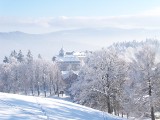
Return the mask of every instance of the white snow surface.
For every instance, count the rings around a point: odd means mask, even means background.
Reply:
[[[100,111],[96,110],[83,106],[61,99],[57,98],[44,98],[40,97],[28,96],[14,94],[0,93],[0,120],[122,120],[122,118],[119,118]]]

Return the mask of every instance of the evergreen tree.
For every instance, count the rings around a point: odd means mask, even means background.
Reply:
[[[4,60],[2,61],[5,63],[9,63],[9,61],[8,57],[5,56]]]
[[[26,56],[28,57],[26,58],[28,63],[31,63],[33,60],[33,56],[30,50],[29,50]]]
[[[41,59],[42,59],[41,55],[39,54],[38,53],[38,58]]]
[[[53,56],[52,61],[55,62],[56,58],[57,57]]]
[[[18,58],[17,57],[17,52],[15,50],[11,52],[10,57]]]
[[[23,62],[24,60],[24,55],[23,55],[21,50],[20,50],[17,56],[17,60],[20,62]]]

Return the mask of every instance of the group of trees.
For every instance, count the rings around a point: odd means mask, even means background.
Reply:
[[[78,76],[71,70],[69,71],[68,76],[63,82],[61,72],[58,67],[55,61],[50,62],[45,60],[39,55],[37,59],[34,59],[30,51],[29,50],[26,56],[23,55],[21,49],[18,54],[15,50],[11,52],[10,57],[5,57],[2,64],[0,64],[0,91],[2,92],[28,94],[37,95],[44,94],[44,96],[55,94],[59,94],[59,92],[65,88],[69,93],[74,101],[84,105],[110,113],[114,113],[116,115],[124,115],[131,116],[139,118],[150,117],[155,120],[155,116],[154,113],[160,110],[160,53],[159,42],[147,40],[146,42],[141,42],[139,43],[135,41],[126,43],[118,43],[108,48],[93,52],[88,55],[85,60],[85,63],[80,69]]]
[[[137,47],[136,46],[132,47],[132,53],[128,54],[127,48],[123,52],[118,48],[114,46],[107,49],[103,49],[95,52],[87,57],[85,61],[85,65],[80,70],[78,78],[74,83],[69,90],[71,95],[75,102],[97,109],[105,111],[109,113],[114,113],[115,115],[124,114],[128,116],[133,116],[138,118],[142,117],[150,117],[154,120],[155,119],[154,112],[160,110],[160,103],[159,105],[160,97],[160,70],[159,49],[157,48],[157,44],[149,44],[147,42]]]
[[[3,92],[13,93],[26,94],[38,95],[42,94],[45,96],[54,94],[58,94],[61,89],[63,89],[63,83],[61,77],[61,72],[60,72],[58,67],[55,62],[50,62],[43,59],[42,59],[41,55],[38,55],[38,58],[36,59],[33,58],[31,51],[28,51],[27,55],[25,56],[23,55],[21,49],[18,54],[15,50],[13,51],[12,51],[9,57],[5,57],[2,64],[0,64],[0,91]]]

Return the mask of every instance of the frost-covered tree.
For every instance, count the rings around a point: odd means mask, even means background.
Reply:
[[[1,72],[0,76],[1,74],[0,78],[1,82],[1,86],[0,87],[2,88],[0,88],[2,92],[10,92],[11,90],[10,77],[10,69],[11,71],[10,67],[11,69],[10,64],[6,63],[7,64],[2,64],[1,67]]]
[[[160,108],[159,102],[160,100],[160,78],[160,64],[159,45],[156,40],[152,42],[149,40],[144,42],[140,42],[140,44],[137,42],[124,43],[117,47],[118,46],[111,47],[108,49],[95,52],[86,57],[85,64],[80,70],[78,78],[76,82],[74,82],[69,90],[74,101],[87,106],[98,109],[102,110],[106,110],[110,113],[114,112],[117,116],[120,112],[123,117],[123,114],[127,114],[127,116],[133,116],[137,118],[150,117],[154,120],[154,110],[159,112]]]
[[[41,54],[38,54],[38,59],[42,59],[42,58]]]
[[[14,50],[13,50],[10,55],[10,57],[18,58],[17,57],[17,52]]]
[[[54,93],[58,94],[60,89],[63,89],[61,75],[61,73],[55,62],[54,63],[43,59],[40,57],[37,59],[33,59],[33,57],[30,50],[28,52],[25,58],[23,55],[21,50],[17,56],[17,54],[14,50],[10,55],[9,62],[4,62],[4,63],[0,65],[0,91],[5,92],[17,93],[28,94],[36,95],[37,92],[38,97],[42,91],[46,97],[49,92],[51,94],[49,95],[56,94]]]
[[[136,107],[136,109],[138,109],[136,114],[141,116],[143,117],[150,113],[152,120],[155,120],[154,114],[154,110],[155,102],[157,98],[155,91],[156,91],[157,87],[155,87],[159,74],[157,71],[157,69],[159,69],[157,65],[158,65],[156,61],[156,53],[153,47],[148,46],[144,46],[142,49],[135,54],[135,58],[132,60],[131,67],[130,78],[132,82],[131,83],[132,87],[134,91],[133,95],[134,99],[132,99],[135,104],[136,105],[132,107]]]
[[[29,50],[26,56],[27,62],[29,63],[33,62],[33,56],[30,50]]]
[[[8,57],[5,56],[3,62],[5,63],[9,63],[9,61]]]
[[[123,85],[125,81],[126,75],[125,77],[126,71],[126,65],[124,60],[118,55],[116,51],[112,48],[112,49],[103,50],[96,52],[88,57],[86,61],[85,65],[79,75],[79,80],[75,83],[71,89],[72,94],[74,95],[74,93],[78,94],[78,98],[74,99],[78,99],[81,103],[95,108],[105,110],[106,108],[108,112],[111,113],[114,111],[115,113],[119,111],[120,107],[119,107],[121,95],[122,95]],[[74,87],[78,92],[78,93],[74,92]]]
[[[17,60],[20,62],[23,62],[24,60],[24,56],[21,50],[20,50],[17,56]]]

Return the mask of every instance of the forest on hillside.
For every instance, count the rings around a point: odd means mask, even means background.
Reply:
[[[31,51],[28,51],[26,56],[22,54],[22,51],[17,52],[13,50],[10,55],[5,57],[2,64],[0,64],[0,91],[3,92],[38,96],[42,94],[46,97],[47,96],[59,94],[60,91],[64,91],[71,96],[74,102],[96,109],[117,115],[126,115],[129,117],[142,118],[140,119],[151,117],[154,119],[155,113],[160,112],[160,43],[156,40],[145,40],[147,41],[138,42],[134,41],[130,42],[125,42],[115,43],[108,47],[91,53],[87,55],[84,61],[85,64],[80,68],[79,73],[77,77],[73,77],[75,73],[70,70],[67,83],[63,78],[62,74],[57,65],[55,61],[50,61],[44,60],[39,54],[38,58],[33,58]]]

